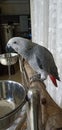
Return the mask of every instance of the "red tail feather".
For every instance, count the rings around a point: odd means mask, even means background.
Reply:
[[[57,87],[57,85],[56,78],[54,76],[50,75],[49,76],[55,86]]]

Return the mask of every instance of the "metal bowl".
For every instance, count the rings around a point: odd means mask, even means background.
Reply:
[[[12,65],[16,63],[18,58],[18,54],[16,53],[6,53],[4,54],[0,54],[0,63],[4,65]]]
[[[12,125],[14,120],[18,117],[21,111],[23,105],[25,104],[26,100],[25,101],[26,93],[25,89],[20,83],[13,81],[7,80],[4,80],[0,81],[0,130],[4,130],[11,126]]]

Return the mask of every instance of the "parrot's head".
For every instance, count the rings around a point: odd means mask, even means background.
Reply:
[[[11,38],[7,43],[6,48],[6,52],[11,52],[15,51],[15,48],[14,43],[16,46],[16,48],[18,48],[17,45],[17,40],[18,42],[17,38]]]
[[[15,50],[13,51],[19,52],[19,49],[21,52],[24,48],[25,50],[25,42],[21,41],[24,39],[19,37],[18,37],[14,37],[10,39],[7,43],[6,50],[9,50],[9,52],[11,48]]]
[[[29,49],[33,47],[33,46],[32,42],[27,39],[19,37],[14,37],[10,39],[7,43],[6,49],[9,50],[11,49],[9,48],[15,49],[13,50],[20,54],[24,54],[22,53],[25,52],[29,50]]]

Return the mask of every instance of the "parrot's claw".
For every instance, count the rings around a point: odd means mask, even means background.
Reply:
[[[31,77],[30,78],[30,83],[37,80],[38,82],[39,80],[42,81],[41,76],[41,74],[35,74]]]

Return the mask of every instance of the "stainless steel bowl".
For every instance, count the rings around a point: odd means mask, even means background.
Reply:
[[[4,54],[0,54],[0,63],[4,65],[12,65],[16,63],[18,58],[18,54],[16,53],[6,53]]]
[[[12,125],[14,120],[17,118],[21,111],[23,105],[25,104],[26,100],[25,101],[26,93],[25,89],[20,83],[13,81],[7,80],[4,80],[0,81],[0,130],[4,130],[11,126]]]

